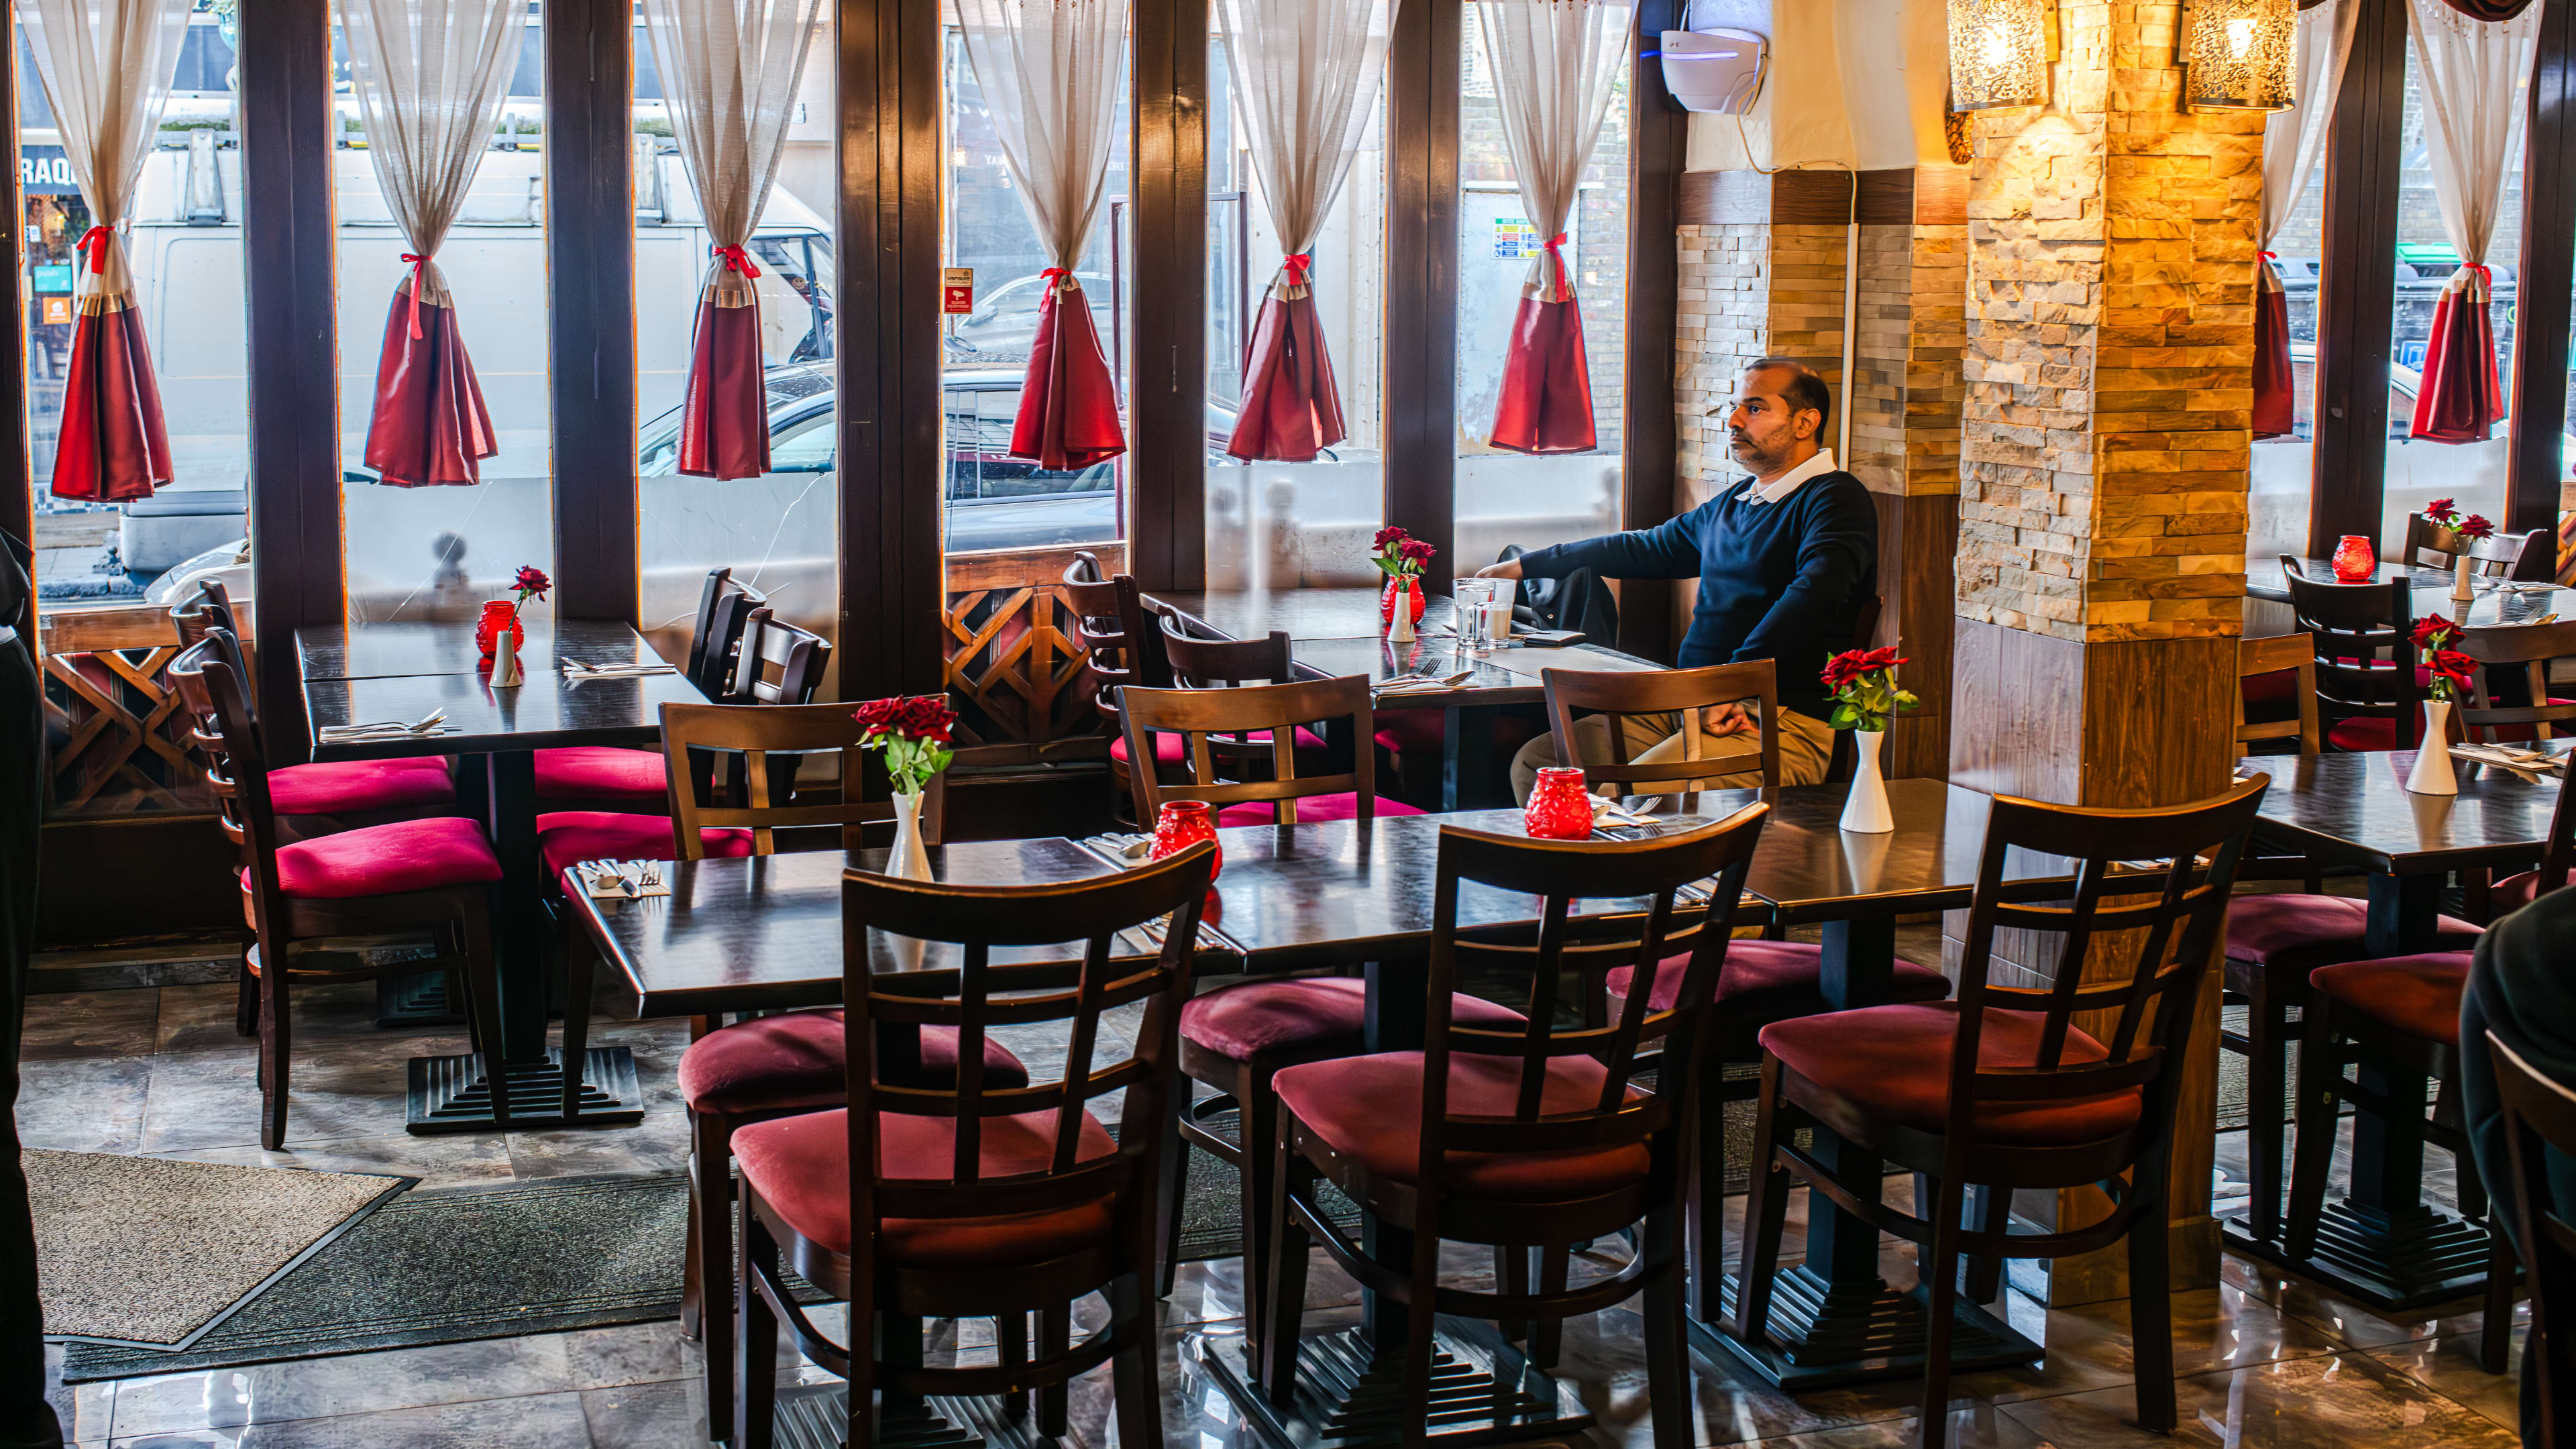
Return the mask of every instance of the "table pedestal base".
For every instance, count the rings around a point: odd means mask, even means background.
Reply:
[[[643,1119],[641,1094],[631,1050],[622,1046],[587,1048],[579,1115],[567,1119],[562,1110],[563,1080],[560,1049],[549,1047],[543,1059],[508,1063],[504,1072],[510,1095],[511,1129],[627,1125]],[[416,1136],[491,1129],[491,1085],[480,1069],[478,1055],[416,1057],[409,1059],[407,1131]]]
[[[1007,1416],[1000,1399],[933,1397],[881,1409],[874,1442],[881,1449],[964,1449],[981,1444],[996,1449],[1037,1449],[1057,1442],[1037,1433],[1034,1409],[1015,1420]],[[847,1386],[836,1383],[778,1389],[774,1420],[776,1449],[842,1449],[847,1421]]]
[[[1921,1377],[1929,1320],[1928,1295],[1921,1287],[1901,1292],[1874,1278],[1863,1287],[1836,1287],[1802,1264],[1779,1275],[1774,1287],[1766,1337],[1750,1344],[1711,1324],[1690,1320],[1693,1345],[1713,1355],[1721,1347],[1785,1391],[1798,1392],[1872,1381]],[[2032,1363],[2042,1360],[2045,1349],[1978,1305],[1958,1301],[1949,1357],[1954,1374]],[[1731,1314],[1736,1285],[1730,1277],[1722,1293]]]
[[[1376,1354],[1357,1328],[1305,1339],[1300,1344],[1296,1403],[1285,1411],[1272,1404],[1253,1382],[1242,1337],[1193,1338],[1188,1353],[1268,1442],[1290,1449],[1349,1449],[1398,1443],[1409,1423],[1427,1421],[1429,1440],[1436,1445],[1461,1446],[1575,1434],[1595,1423],[1576,1391],[1533,1368],[1485,1326],[1445,1321],[1436,1339],[1429,1412],[1408,1411],[1403,1399],[1402,1353]]]
[[[2313,1251],[2304,1258],[2289,1257],[2279,1240],[2256,1240],[2243,1217],[2227,1220],[2223,1233],[2228,1246],[2266,1264],[2309,1279],[2380,1312],[2403,1312],[2476,1294],[2485,1288],[2491,1240],[2486,1228],[2421,1203],[2391,1212],[2346,1200],[2329,1204],[2319,1218]]]
[[[376,982],[377,1026],[382,1029],[465,1024],[467,1017],[460,1004],[450,1000],[445,972],[434,972],[416,975],[379,977]]]

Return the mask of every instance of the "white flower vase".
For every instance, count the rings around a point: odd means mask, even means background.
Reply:
[[[1387,636],[1391,643],[1413,643],[1417,636],[1412,616],[1413,590],[1419,586],[1409,577],[1400,580],[1401,588],[1396,594]]]
[[[1857,756],[1857,766],[1838,825],[1841,831],[1862,834],[1880,834],[1893,832],[1894,824],[1880,762],[1880,754],[1885,735],[1885,730],[1854,730],[1853,735]]]
[[[2474,595],[2471,581],[2472,557],[2465,551],[2455,558],[2453,584],[2450,596],[2453,601],[2463,603],[2471,601]],[[2465,541],[2462,546],[2464,551],[2467,545]]]
[[[490,677],[490,685],[495,688],[516,687],[525,684],[521,662],[509,636],[504,634],[499,642],[501,646],[496,652]]]
[[[2447,735],[2452,704],[2448,701],[2428,700],[2425,704],[2425,732],[2416,752],[2413,765],[2404,787],[2410,794],[2456,796],[2458,787]]]
[[[901,879],[929,881],[934,879],[922,834],[920,815],[924,796],[919,792],[898,792],[893,795],[896,831],[887,866],[887,874]]]

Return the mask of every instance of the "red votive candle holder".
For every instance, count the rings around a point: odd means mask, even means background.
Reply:
[[[2367,582],[2374,577],[2378,564],[2374,540],[2362,535],[2346,535],[2340,539],[2330,562],[2334,576],[2339,582],[2350,583]]]
[[[1572,767],[1541,768],[1525,808],[1525,831],[1533,839],[1584,840],[1593,836],[1592,801],[1584,786],[1584,770]]]
[[[1183,851],[1201,841],[1216,842],[1216,827],[1209,804],[1203,801],[1177,800],[1165,802],[1160,808],[1149,850],[1149,859],[1160,860]],[[1211,881],[1221,872],[1223,858],[1220,845],[1211,869]]]
[[[506,628],[512,638],[512,653],[517,653],[524,643],[524,624],[517,619],[515,606],[509,601],[495,600],[484,603],[475,633],[476,643],[483,657],[488,659],[494,657],[500,632]]]

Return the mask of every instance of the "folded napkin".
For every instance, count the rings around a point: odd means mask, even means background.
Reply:
[[[574,868],[589,895],[595,898],[632,899],[667,896],[671,894],[668,863],[649,861],[598,861],[578,863]]]

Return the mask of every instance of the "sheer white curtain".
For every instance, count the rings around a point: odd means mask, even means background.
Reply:
[[[2475,287],[2479,306],[2486,302],[2482,275],[2468,282],[2486,254],[2500,208],[2506,169],[2527,103],[2525,88],[2535,53],[2541,5],[2529,5],[2513,20],[2486,23],[2458,13],[2442,0],[2410,0],[2409,36],[2419,69],[2426,140],[2439,208],[2446,234],[2464,263],[2450,284],[2453,292]]]
[[[1562,234],[1602,127],[1615,82],[1627,58],[1633,11],[1629,4],[1600,0],[1481,0],[1476,6],[1495,73],[1500,118],[1521,201],[1544,241]],[[1561,255],[1551,243],[1534,260],[1526,295],[1559,302],[1571,294]]]
[[[1077,265],[1102,203],[1114,134],[1126,15],[1124,0],[952,0],[965,54],[980,89],[1019,199],[1054,266],[1070,273]]]
[[[413,293],[416,303],[450,306],[448,288],[432,258],[459,210],[490,142],[525,25],[525,0],[338,0],[351,72],[371,162],[389,208],[418,257]]]
[[[1254,175],[1283,248],[1301,264],[1285,267],[1273,290],[1282,298],[1305,298],[1303,259],[1316,241],[1365,131],[1382,78],[1397,0],[1214,0],[1214,8]]]
[[[95,230],[82,243],[94,253],[78,270],[82,295],[112,298],[128,293],[133,286],[123,247],[113,230],[128,218],[134,190],[165,108],[192,0],[20,0],[18,11],[75,180],[92,215]]]
[[[2356,0],[2330,0],[2297,15],[2294,63],[2297,105],[2267,116],[2263,145],[2263,181],[2260,225],[2262,246],[2269,250],[2322,160],[2334,104],[2349,55],[2359,6]]]
[[[756,227],[780,159],[811,35],[822,12],[822,0],[643,0],[643,8],[680,155],[724,264],[713,269],[707,298],[719,307],[756,306],[756,292],[741,252]]]

